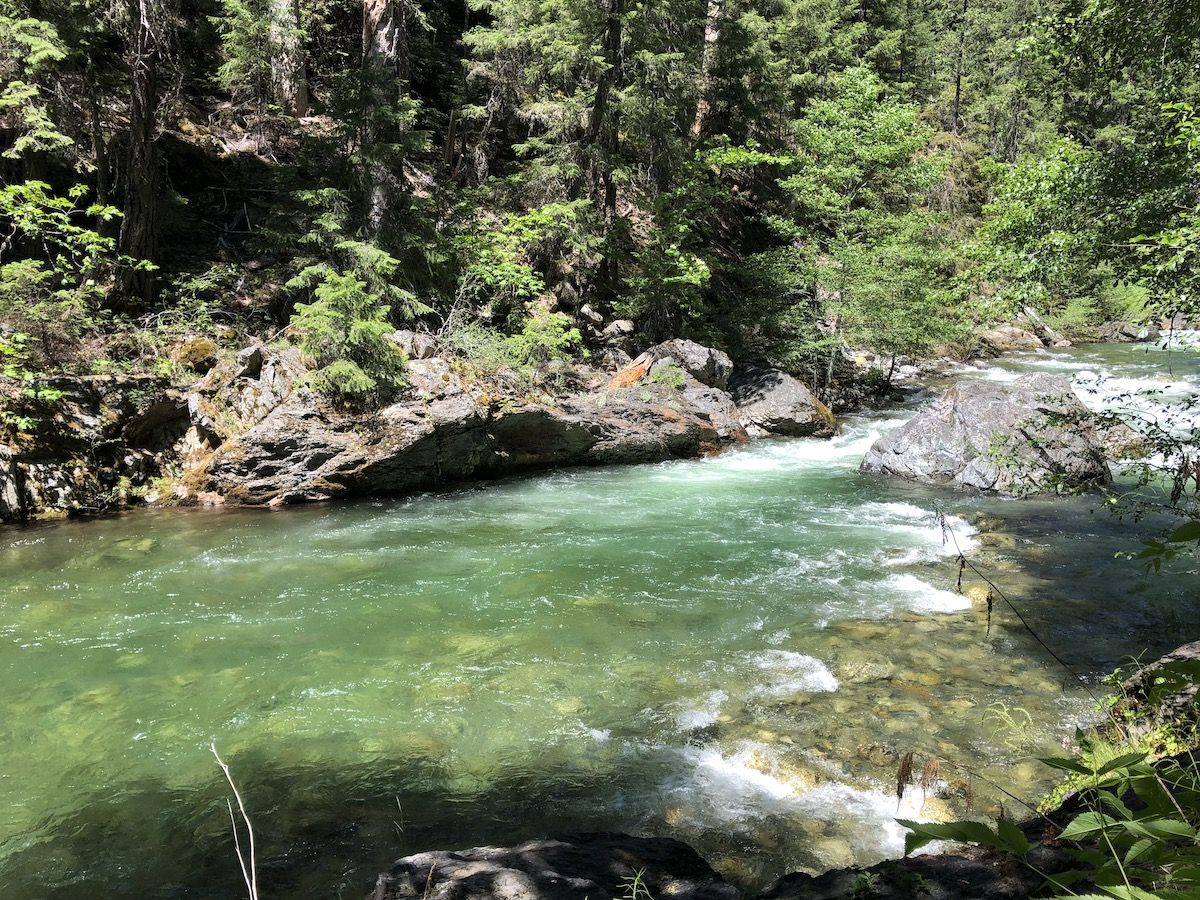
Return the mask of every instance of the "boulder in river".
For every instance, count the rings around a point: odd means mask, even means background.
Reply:
[[[657,461],[698,456],[719,446],[722,439],[710,413],[689,403],[675,390],[649,383],[627,389],[573,395],[550,402],[501,403],[495,410],[487,396],[447,390],[418,401],[397,403],[365,417],[340,413],[317,402],[308,391],[299,391],[247,431],[226,443],[207,462],[207,487],[235,502],[254,504],[303,502],[339,497],[406,493],[467,480],[557,467]],[[441,387],[454,386],[454,378]]]
[[[1070,382],[1061,376],[1029,375],[1009,384],[978,380],[960,382],[898,429],[880,438],[870,449],[861,466],[861,471],[895,476],[917,481],[1012,495],[1045,492],[1111,480],[1101,434],[1092,415],[1073,393]]]
[[[602,833],[532,841],[512,848],[482,847],[458,851],[435,851],[408,856],[395,863],[390,872],[379,877],[372,900],[582,900],[587,897],[597,900],[630,896],[635,877],[650,897],[677,900],[739,900],[741,892],[724,881],[690,846],[671,838],[644,838]]]
[[[1111,321],[1101,325],[1098,331],[1098,336],[1101,341],[1119,343],[1148,342],[1158,340],[1161,334],[1156,327],[1140,326],[1129,322]]]
[[[779,370],[744,366],[736,371],[730,383],[730,392],[740,414],[741,422],[751,436],[771,435],[830,437],[837,432],[837,423],[831,411],[803,384],[791,376]]]

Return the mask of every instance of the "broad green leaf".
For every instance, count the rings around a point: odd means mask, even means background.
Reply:
[[[1023,857],[1029,851],[1030,845],[1028,840],[1020,829],[1010,822],[1002,819],[997,822],[997,834],[1008,850]]]
[[[1095,835],[1106,828],[1110,828],[1116,823],[1110,818],[1104,817],[1095,812],[1086,812],[1075,818],[1061,833],[1059,837],[1064,840],[1078,840]]]
[[[1168,539],[1172,542],[1179,543],[1193,541],[1200,541],[1200,521],[1193,521],[1185,524],[1174,530]]]

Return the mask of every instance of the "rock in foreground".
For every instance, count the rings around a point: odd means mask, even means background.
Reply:
[[[895,476],[917,481],[1012,495],[1046,492],[1111,481],[1101,434],[1092,415],[1073,393],[1069,380],[1058,376],[1028,375],[1009,385],[977,380],[959,383],[897,430],[881,437],[871,448],[861,466],[861,471]]]
[[[433,851],[403,858],[378,880],[373,900],[602,900],[631,896],[635,876],[651,897],[678,900],[738,900],[741,892],[727,883],[687,844],[668,838],[639,838],[616,834],[588,834],[553,840],[536,840],[511,848],[483,847],[453,852]]]

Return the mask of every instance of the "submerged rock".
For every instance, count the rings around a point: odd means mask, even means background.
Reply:
[[[741,895],[689,846],[671,838],[644,838],[602,833],[533,841],[512,848],[482,847],[458,851],[435,851],[408,856],[395,863],[390,872],[379,877],[372,900],[581,900],[587,896],[594,900],[630,896],[634,879],[654,898],[669,897],[678,900],[739,900]]]
[[[1104,446],[1093,416],[1079,400],[1064,377],[1038,374],[1024,377],[1009,385],[977,380],[959,383],[900,428],[881,437],[868,452],[860,468],[864,472],[891,475],[917,481],[1012,495],[1024,495],[1111,481]]]
[[[780,370],[745,367],[736,371],[730,383],[730,392],[739,412],[742,424],[751,436],[770,434],[798,436],[830,437],[837,432],[837,423],[832,413],[805,385]]]

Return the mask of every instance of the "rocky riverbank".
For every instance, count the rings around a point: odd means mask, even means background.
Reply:
[[[681,338],[656,345],[634,359],[611,347],[605,358],[610,368],[553,361],[528,378],[506,371],[482,373],[468,362],[442,353],[431,336],[398,331],[395,338],[410,356],[407,387],[394,403],[366,414],[334,406],[308,388],[305,366],[296,349],[253,343],[222,357],[211,340],[198,338],[178,348],[175,369],[194,373],[192,382],[151,375],[62,378],[43,385],[59,398],[44,408],[33,426],[0,443],[0,522],[104,512],[138,504],[277,505],[358,496],[397,495],[466,481],[561,467],[661,461],[713,453],[726,446],[769,435],[828,437],[838,429],[833,414],[805,385],[784,371],[734,362],[724,353]],[[846,350],[836,357],[830,397],[836,409],[854,409],[885,387],[916,381],[954,365],[953,361],[874,357]],[[1069,342],[1027,309],[1012,322],[982,332],[974,352],[986,356],[1061,346]],[[1099,337],[1115,340],[1154,339],[1158,331],[1112,323]],[[987,478],[950,475],[957,484],[989,490],[998,483],[990,469]],[[10,406],[21,389],[13,383],[5,388]],[[1097,464],[1080,478],[1104,480]],[[1062,448],[1068,454],[1079,448],[1067,441]]]
[[[456,359],[434,356],[419,347],[410,363],[407,388],[400,400],[368,415],[338,408],[309,390],[297,351],[254,344],[212,367],[186,388],[173,387],[160,379],[92,378],[64,382],[53,413],[20,442],[0,448],[0,522],[45,515],[97,512],[135,503],[277,505],[344,497],[401,494],[465,481],[558,467],[659,461],[714,453],[724,446],[767,434],[830,436],[837,430],[833,414],[802,384],[782,371],[753,368],[736,369],[727,355],[689,341],[675,340],[653,347],[616,374],[585,366],[549,367],[538,383],[525,383],[503,372],[484,377]]]

